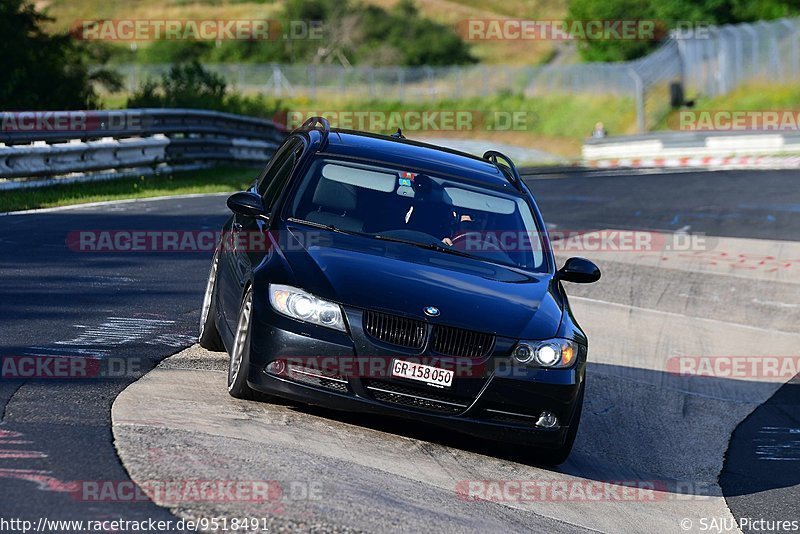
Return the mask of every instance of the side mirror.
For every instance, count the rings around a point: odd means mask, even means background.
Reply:
[[[258,194],[246,191],[235,193],[227,199],[227,205],[230,210],[236,214],[244,216],[266,220],[270,217],[265,210],[262,199]]]
[[[564,265],[556,274],[558,279],[564,281],[578,283],[594,283],[600,279],[601,273],[598,267],[592,262],[587,259],[578,257],[572,257],[567,260]]]

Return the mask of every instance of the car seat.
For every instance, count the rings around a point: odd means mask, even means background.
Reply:
[[[318,182],[312,201],[318,207],[306,215],[306,220],[327,225],[331,225],[343,230],[358,232],[363,231],[363,221],[352,216],[357,206],[357,191],[355,186],[322,178]]]

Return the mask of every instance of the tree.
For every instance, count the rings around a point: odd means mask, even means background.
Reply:
[[[146,63],[179,63],[196,60],[206,63],[226,62],[340,64],[348,66],[354,64],[387,65],[446,65],[474,63],[476,59],[471,55],[469,45],[460,38],[453,27],[423,17],[412,0],[401,0],[392,8],[387,10],[379,6],[343,0],[285,0],[283,7],[275,12],[276,36],[267,40],[226,40],[216,43],[192,41],[156,41],[136,52],[136,59]],[[119,57],[129,58],[128,52],[118,51]],[[297,24],[298,36],[292,33],[293,26]]]
[[[112,90],[118,90],[121,86],[120,77],[106,69],[90,73],[86,63],[94,51],[90,46],[75,40],[67,34],[48,35],[41,26],[52,19],[37,11],[34,6],[23,0],[1,0],[0,5],[0,69],[3,77],[0,86],[0,110],[39,110],[52,109],[63,110],[96,108],[100,103],[92,85],[95,81],[102,83]]]
[[[651,0],[605,0],[601,3],[594,0],[570,0],[567,22],[571,25],[585,25],[590,21],[607,21],[641,19],[655,20],[655,9]],[[651,49],[654,43],[648,40],[620,39],[581,39],[578,44],[578,49],[584,61],[626,61],[644,55]]]
[[[413,0],[402,0],[389,12],[375,6],[368,6],[360,11],[362,17],[361,30],[363,41],[358,50],[358,56],[367,62],[381,46],[394,48],[401,59],[400,63],[407,66],[468,64],[476,62],[468,47],[452,27],[448,27],[421,16]]]
[[[800,3],[796,0],[661,0],[654,2],[647,0],[570,0],[567,21],[590,21],[639,20],[656,21],[657,27],[662,30],[673,28],[679,23],[692,22],[705,25],[716,25],[772,19],[800,14]],[[583,59],[587,61],[622,61],[636,58],[646,54],[658,45],[658,39],[667,36],[667,31],[659,31],[654,40],[624,40],[620,39],[600,40],[582,39],[578,47]]]

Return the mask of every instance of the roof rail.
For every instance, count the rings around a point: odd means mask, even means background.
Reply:
[[[523,191],[521,177],[513,161],[508,156],[498,151],[490,150],[483,153],[483,158],[488,160],[494,164],[515,187],[518,191]],[[505,172],[501,167],[501,164],[510,170],[510,175]],[[506,163],[498,162],[498,158],[503,159]]]
[[[324,145],[327,141],[331,131],[331,129],[329,121],[323,117],[319,116],[315,116],[309,118],[301,125],[300,130],[312,129],[316,129],[317,125],[322,126],[322,139],[321,144]]]

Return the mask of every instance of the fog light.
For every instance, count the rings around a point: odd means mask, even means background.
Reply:
[[[283,375],[286,370],[286,364],[284,360],[275,360],[267,365],[266,370],[268,373],[276,375]]]
[[[548,411],[543,411],[540,415],[536,423],[536,426],[542,428],[548,428],[548,429],[557,427],[559,423],[558,418],[552,413]]]
[[[533,349],[530,345],[523,343],[518,344],[513,353],[514,359],[521,363],[527,363],[531,361],[534,357],[534,353]]]

